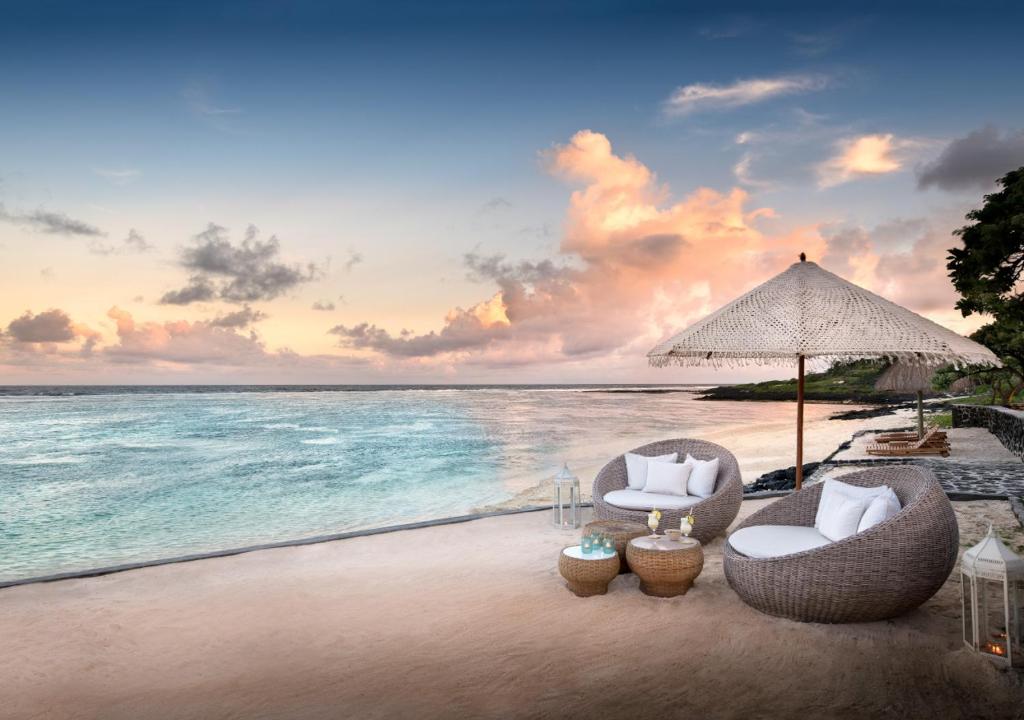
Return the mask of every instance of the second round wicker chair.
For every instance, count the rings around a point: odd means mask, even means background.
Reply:
[[[689,453],[701,461],[719,457],[719,468],[714,491],[711,496],[684,510],[662,510],[661,528],[678,528],[682,516],[692,510],[695,520],[692,536],[704,544],[725,531],[738,514],[743,495],[743,487],[738,463],[732,453],[723,447],[710,442],[692,439],[671,439],[648,444],[630,451],[638,455],[655,456],[678,452],[680,461]],[[646,524],[647,511],[622,508],[604,502],[604,496],[609,492],[627,488],[627,476],[624,455],[620,455],[603,467],[594,479],[592,496],[595,518],[625,520]]]
[[[772,558],[753,558],[740,554],[727,542],[724,549],[724,571],[729,584],[747,604],[767,614],[804,622],[842,623],[880,620],[898,616],[926,602],[944,584],[956,562],[959,538],[956,516],[937,479],[927,470],[911,466],[891,466],[843,475],[841,482],[864,487],[887,485],[894,490],[903,508],[894,516],[856,535],[811,550]],[[813,526],[823,486],[819,482],[775,502],[748,517],[736,529],[762,525]]]

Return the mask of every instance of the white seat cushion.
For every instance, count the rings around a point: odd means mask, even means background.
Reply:
[[[624,457],[627,473],[627,484],[629,489],[642,490],[645,486],[647,478],[648,466],[648,462],[653,461],[668,462],[672,463],[676,462],[678,456],[677,452],[667,454],[658,456],[646,456],[633,453],[625,453]]]
[[[646,492],[628,489],[623,489],[610,492],[604,495],[604,501],[617,507],[625,509],[649,511],[656,508],[660,510],[673,510],[687,508],[701,502],[702,498],[687,495],[683,496]]]
[[[801,526],[764,525],[743,528],[734,532],[728,537],[728,543],[738,552],[750,558],[772,558],[802,552],[830,544],[830,541],[813,527]]]

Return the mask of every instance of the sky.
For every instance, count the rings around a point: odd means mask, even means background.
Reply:
[[[647,368],[645,353],[658,342],[789,266],[802,251],[823,267],[964,334],[981,321],[959,316],[944,264],[956,230],[1002,174],[1024,164],[1022,10],[1009,3],[942,3],[894,10],[883,4],[782,4],[770,13],[752,6],[667,3],[381,3],[269,2],[0,3],[0,383],[466,383],[721,382],[793,375],[792,367],[727,370]]]

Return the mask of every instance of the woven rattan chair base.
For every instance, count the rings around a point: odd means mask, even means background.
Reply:
[[[587,524],[584,529],[584,534],[594,531],[599,532],[612,537],[620,560],[620,568],[619,573],[623,574],[632,572],[628,564],[628,560],[626,556],[626,547],[629,540],[646,535],[650,532],[647,527],[641,523],[621,520],[596,520]]]
[[[724,571],[728,583],[745,602],[762,613],[804,622],[839,623],[875,621],[895,617],[916,608],[934,595],[945,582],[956,562],[959,538],[956,516],[940,484],[929,470],[904,465],[884,467],[843,475],[840,481],[865,488],[887,484],[897,495],[903,508],[894,516],[860,533],[812,550],[774,558],[751,558],[737,552],[727,541],[724,551]],[[737,529],[761,525],[813,526],[823,486],[817,483],[766,506],[743,521]]]
[[[692,541],[673,542],[663,538],[658,540],[655,547],[648,548],[637,544],[649,542],[644,538],[636,538],[627,544],[627,557],[634,572],[640,580],[640,590],[648,595],[660,597],[673,597],[685,594],[692,586],[694,581],[702,570],[704,562],[703,550],[699,543]]]
[[[607,558],[595,559],[581,559],[570,557],[563,550],[559,557],[559,572],[566,581],[568,589],[579,597],[586,597],[606,594],[610,582],[618,575],[620,563],[618,554],[611,554]]]

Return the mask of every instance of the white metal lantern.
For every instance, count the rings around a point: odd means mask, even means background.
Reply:
[[[553,522],[555,526],[566,529],[573,529],[580,527],[580,508],[579,504],[580,490],[579,479],[571,473],[566,463],[554,478]]]
[[[982,541],[965,552],[961,564],[964,642],[970,647],[1000,664],[1010,667],[1024,667],[1024,560],[1005,546],[990,525],[988,533]]]

